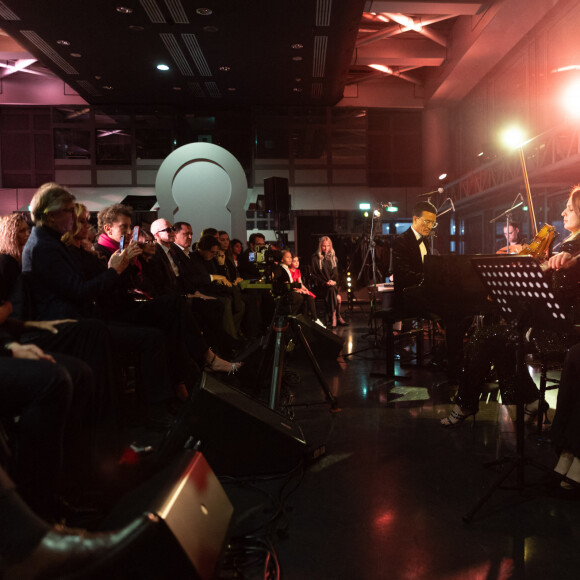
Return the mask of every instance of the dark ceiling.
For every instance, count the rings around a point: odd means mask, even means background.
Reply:
[[[194,105],[332,105],[341,99],[349,71],[365,0],[214,0],[193,3],[187,0],[1,0],[0,5],[0,27],[44,65],[77,91],[90,103]],[[169,65],[169,71],[156,70],[160,62]]]

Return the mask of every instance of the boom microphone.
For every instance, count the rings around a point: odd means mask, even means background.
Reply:
[[[417,197],[421,197],[433,195],[437,193],[442,193],[444,192],[444,188],[442,187],[440,187],[435,190],[425,193],[417,195],[419,196]]]

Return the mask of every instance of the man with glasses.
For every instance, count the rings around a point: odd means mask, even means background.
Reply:
[[[436,207],[428,201],[420,201],[413,208],[413,219],[411,227],[402,234],[395,238],[392,245],[392,266],[394,286],[394,305],[403,310],[417,313],[420,307],[410,291],[405,293],[405,289],[419,285],[423,279],[423,264],[425,255],[431,253],[429,238],[432,230],[437,226],[436,217]]]

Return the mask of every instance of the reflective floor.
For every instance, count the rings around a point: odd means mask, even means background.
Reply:
[[[320,360],[321,368],[342,411],[333,414],[324,402],[324,395],[308,360],[298,349],[288,361],[288,371],[294,371],[301,382],[290,387],[294,398],[296,417],[313,449],[324,446],[327,452],[303,471],[256,494],[255,489],[223,484],[237,511],[233,535],[249,533],[255,521],[268,522],[274,493],[282,511],[270,531],[278,555],[282,578],[291,580],[350,579],[428,580],[435,579],[577,579],[580,575],[580,503],[551,497],[540,482],[544,472],[532,466],[525,469],[525,488],[521,494],[515,489],[498,489],[467,524],[463,520],[500,473],[483,464],[515,452],[515,435],[509,409],[495,401],[495,392],[482,401],[476,422],[468,421],[459,429],[445,430],[438,423],[451,409],[449,386],[436,386],[446,378],[443,373],[428,366],[396,365],[396,372],[408,374],[408,380],[391,382],[371,374],[385,371],[384,351],[370,332],[368,306],[352,311],[349,326],[336,329],[346,340],[344,351],[358,353],[335,360]],[[551,469],[557,460],[551,446],[528,433],[525,442],[525,454]],[[516,485],[514,474],[505,481],[507,488]],[[554,413],[556,390],[548,395]]]

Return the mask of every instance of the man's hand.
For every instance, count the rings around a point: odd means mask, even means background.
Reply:
[[[330,280],[326,282],[326,285],[329,286],[336,286],[336,282],[334,280]]]
[[[188,297],[199,298],[205,300],[214,300],[217,298],[210,296],[206,295],[197,290],[196,290],[194,294],[189,294]]]
[[[62,320],[42,321],[25,321],[23,326],[30,328],[35,328],[48,331],[54,334],[58,334],[58,330],[57,326],[61,324],[67,323],[78,322],[74,319],[60,319]]]
[[[212,275],[213,281],[226,286],[231,287],[232,285],[226,277],[221,275],[216,275],[214,274]]]
[[[46,360],[54,363],[55,361],[52,356],[47,354],[35,345],[31,344],[22,345],[16,342],[11,342],[5,346],[12,351],[13,358],[35,360]]]

